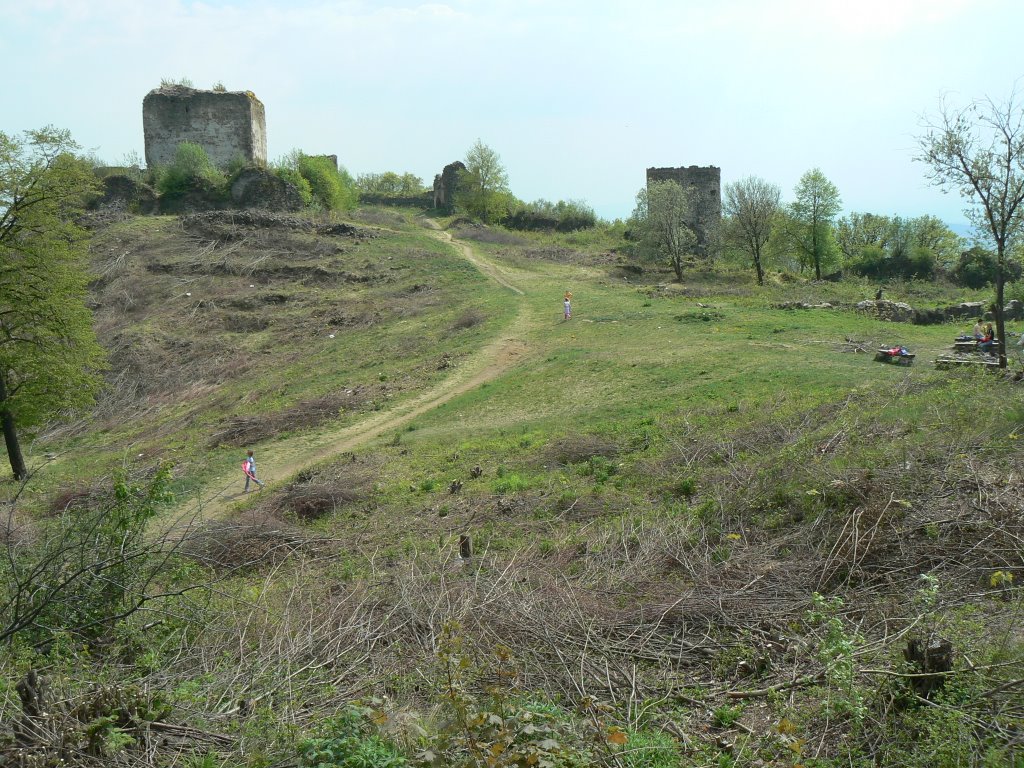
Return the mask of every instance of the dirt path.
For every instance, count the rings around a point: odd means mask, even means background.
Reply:
[[[444,381],[414,398],[368,416],[357,423],[331,431],[298,436],[263,446],[257,457],[260,477],[275,483],[286,481],[304,468],[324,461],[335,455],[350,451],[388,432],[397,430],[415,418],[497,377],[514,366],[528,351],[522,336],[528,326],[526,308],[521,304],[514,320],[501,332],[500,336],[462,364]],[[196,518],[209,519],[223,514],[232,503],[248,496],[241,493],[244,478],[240,469],[211,479],[193,496],[184,501],[191,506]],[[483,274],[519,296],[525,295],[496,265],[477,254],[468,244],[454,239],[449,233],[438,230],[434,222],[428,221],[427,225],[436,230],[435,236],[453,246]]]

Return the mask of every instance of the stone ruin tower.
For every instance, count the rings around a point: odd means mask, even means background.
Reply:
[[[150,167],[172,163],[178,146],[182,141],[197,144],[204,149],[214,165],[222,168],[240,156],[251,165],[265,166],[267,158],[264,104],[250,91],[235,92],[202,90],[176,85],[160,87],[149,92],[143,100],[143,118],[146,165]]]
[[[696,235],[696,254],[701,257],[707,257],[715,251],[721,222],[721,191],[720,168],[714,166],[702,167],[692,165],[688,167],[668,168],[646,168],[646,182],[669,180],[677,182],[691,192],[693,205],[693,216],[687,224],[693,228]]]
[[[467,169],[463,162],[457,160],[445,166],[441,174],[435,174],[433,185],[433,202],[434,208],[451,213],[454,209],[455,195],[459,173]]]

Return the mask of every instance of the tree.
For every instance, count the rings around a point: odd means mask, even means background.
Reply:
[[[928,176],[934,184],[945,190],[955,189],[969,202],[965,213],[978,231],[995,247],[996,255],[994,310],[1000,367],[1007,367],[1004,315],[1004,288],[1008,271],[1008,257],[1020,240],[1024,224],[1024,108],[1015,89],[1004,103],[987,97],[958,108],[943,102],[936,117],[925,119],[925,133],[919,139],[920,154],[917,158],[929,166]]]
[[[20,138],[0,132],[0,415],[8,457],[15,477],[22,480],[28,475],[19,440],[19,431],[29,430],[63,410],[91,405],[101,384],[99,374],[106,360],[93,331],[90,313],[86,306],[86,231],[75,223],[90,193],[97,188],[91,168],[71,154],[77,147],[68,132],[47,128],[26,133]]]
[[[945,269],[950,269],[956,262],[964,246],[964,239],[948,227],[942,220],[930,215],[924,215],[910,220],[913,233],[913,241],[914,245],[930,250],[935,256],[938,263]]]
[[[820,169],[815,168],[806,172],[799,181],[795,189],[796,200],[789,206],[791,219],[794,225],[788,233],[800,256],[801,265],[813,265],[816,279],[821,279],[822,264],[827,262],[835,251],[834,240],[832,234],[832,220],[841,208],[841,200],[837,187],[824,176]]]
[[[692,221],[692,199],[688,190],[674,180],[651,181],[637,193],[637,203],[630,223],[631,231],[644,247],[668,258],[678,279],[681,280],[685,258],[690,255],[696,242],[696,236],[692,228],[687,222]]]
[[[779,211],[781,191],[778,187],[762,179],[753,176],[725,185],[723,211],[729,218],[725,230],[725,239],[745,251],[753,260],[758,284],[763,285],[763,272],[762,253],[769,239]]]
[[[374,173],[360,174],[356,179],[355,184],[360,193],[370,195],[378,195],[386,197],[412,197],[423,194],[425,189],[422,179],[414,174],[408,172],[401,175],[394,172],[389,171],[382,173]]]
[[[859,258],[861,249],[867,246],[876,246],[884,250],[888,243],[888,235],[891,224],[889,217],[868,213],[861,213],[851,212],[849,215],[838,220],[835,226],[835,238],[840,249],[847,260],[853,260]]]
[[[497,153],[478,139],[467,153],[465,160],[466,171],[460,172],[457,189],[457,204],[472,215],[487,223],[499,220],[507,210],[511,195],[508,184],[508,177]]]
[[[962,240],[939,219],[927,215],[909,219],[871,214],[852,213],[837,222],[834,229],[837,242],[845,258],[845,266],[853,272],[876,279],[903,278],[927,279],[932,277],[937,263],[947,270],[953,268],[962,249]]]

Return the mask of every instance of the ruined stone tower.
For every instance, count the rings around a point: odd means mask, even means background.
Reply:
[[[253,165],[265,165],[267,157],[264,106],[252,92],[206,91],[177,85],[151,90],[143,100],[143,118],[146,164],[150,167],[173,162],[178,145],[183,142],[191,142],[203,147],[213,164],[222,168],[239,156]]]
[[[653,181],[671,180],[680,184],[691,192],[693,205],[693,218],[686,223],[694,229],[697,240],[695,249],[698,256],[706,257],[712,254],[716,246],[721,220],[721,195],[720,168],[714,166],[704,167],[692,165],[688,167],[666,168],[647,168],[646,173],[646,180],[648,184]]]

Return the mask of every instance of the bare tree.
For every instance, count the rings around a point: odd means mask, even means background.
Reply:
[[[668,257],[678,280],[682,280],[683,267],[687,256],[691,255],[696,241],[696,235],[688,222],[692,221],[692,194],[681,184],[673,180],[650,181],[638,192],[636,207],[630,221],[633,231],[644,246],[654,252]]]
[[[1015,87],[1006,101],[999,102],[987,97],[973,101],[964,107],[954,107],[943,101],[937,116],[925,119],[925,133],[918,139],[921,152],[917,158],[930,166],[929,179],[944,190],[956,189],[969,203],[965,213],[976,229],[995,246],[997,256],[994,312],[997,329],[999,366],[1007,367],[1005,328],[1003,310],[1008,253],[1019,242],[1024,226],[1024,111]]]
[[[723,208],[726,215],[730,217],[725,230],[726,239],[745,251],[753,260],[759,286],[763,284],[762,251],[769,238],[780,207],[781,191],[779,187],[759,178],[751,176],[725,185]]]

